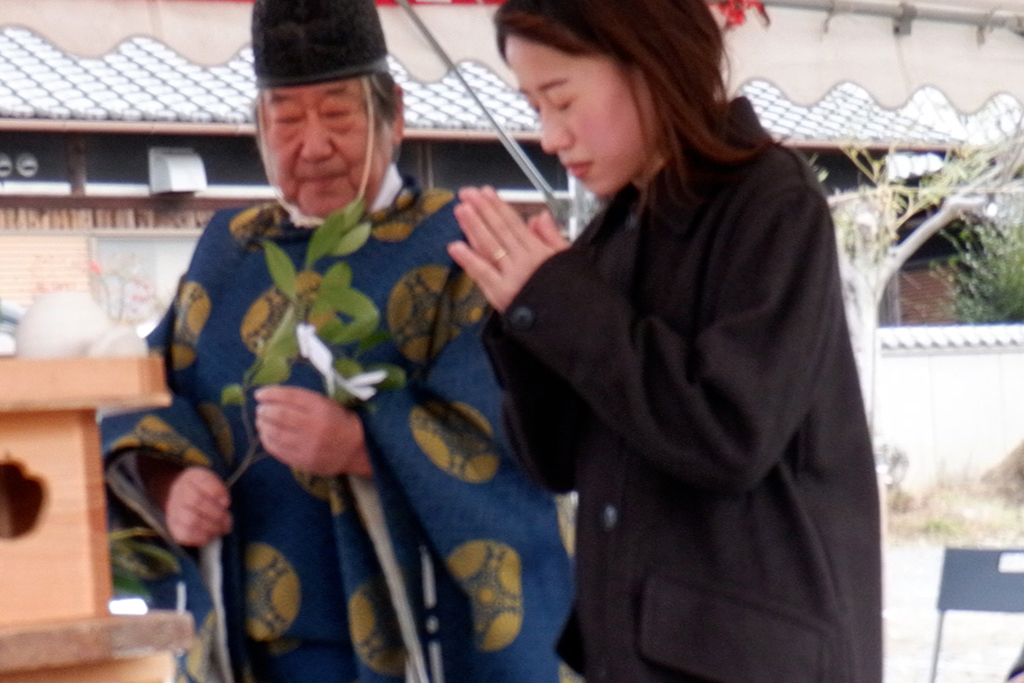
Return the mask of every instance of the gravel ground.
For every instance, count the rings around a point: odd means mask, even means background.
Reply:
[[[885,683],[928,683],[938,621],[937,600],[943,554],[942,545],[909,542],[889,543],[885,557],[886,595],[885,604]],[[1024,614],[985,613],[950,611],[945,616],[936,683],[1001,683],[1024,645]]]

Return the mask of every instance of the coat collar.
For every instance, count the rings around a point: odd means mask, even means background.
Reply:
[[[746,165],[740,169],[706,174],[705,179],[686,190],[670,187],[661,173],[652,182],[659,183],[657,204],[645,210],[641,210],[641,193],[635,186],[628,185],[611,198],[575,241],[584,247],[596,249],[598,269],[613,283],[628,289],[634,278],[640,246],[640,236],[643,231],[685,233],[703,207],[728,183],[744,172]],[[766,136],[749,101],[745,98],[736,98],[730,104],[723,137],[727,140],[741,145],[762,139]],[[614,241],[607,249],[597,249],[597,245]]]
[[[655,184],[656,203],[640,214],[641,193],[633,185],[628,185],[617,193],[591,222],[577,240],[584,244],[591,244],[606,231],[620,226],[639,225],[641,219],[653,229],[685,232],[693,217],[705,205],[726,185],[743,175],[749,165],[744,165],[738,168],[706,170],[701,174],[701,178],[686,188],[673,187],[662,172],[651,182]],[[754,145],[768,136],[748,99],[741,97],[731,100],[721,136],[727,141],[741,147]]]

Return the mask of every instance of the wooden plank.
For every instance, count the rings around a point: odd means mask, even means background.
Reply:
[[[72,410],[104,408],[130,409],[153,406],[165,406],[170,404],[171,399],[166,387],[163,360],[156,356],[129,358],[20,359],[16,358],[0,358],[0,412]]]
[[[0,462],[15,466],[24,477],[40,484],[43,495],[37,518],[27,531],[15,537],[0,537],[0,626],[39,622],[106,616],[111,592],[111,580],[103,476],[98,429],[93,410],[0,413]]]
[[[172,680],[175,669],[174,657],[171,653],[165,652],[148,656],[79,665],[71,667],[50,668],[32,671],[4,673],[0,672],[0,683],[166,683]]]
[[[0,682],[9,683],[3,675],[17,672],[42,671],[50,674],[53,669],[76,667],[135,657],[143,657],[166,651],[182,651],[188,647],[193,637],[193,621],[190,613],[156,610],[140,616],[116,616],[5,628],[0,628]],[[44,680],[49,683],[59,679],[42,678],[25,680]]]

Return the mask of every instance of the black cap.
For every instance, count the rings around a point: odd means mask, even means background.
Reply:
[[[357,77],[377,72],[387,73],[387,50],[378,14],[373,0],[255,0],[252,17],[252,43],[257,84],[261,88],[300,85]]]

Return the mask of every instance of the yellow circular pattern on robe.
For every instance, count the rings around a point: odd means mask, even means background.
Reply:
[[[211,461],[203,452],[193,446],[189,440],[179,434],[168,424],[156,416],[147,415],[142,417],[133,429],[131,433],[119,439],[111,446],[111,450],[120,450],[145,446],[150,447],[170,457],[188,465],[211,466]]]
[[[439,402],[431,402],[414,408],[410,411],[410,428],[415,440],[422,450],[437,467],[450,475],[468,483],[485,483],[493,478],[500,466],[500,459],[493,449],[493,429],[484,416],[469,405],[458,402],[447,404]]]
[[[270,642],[267,646],[268,653],[273,656],[282,656],[298,648],[302,643],[300,639],[282,638]]]
[[[412,223],[404,220],[389,221],[373,227],[371,232],[375,239],[385,242],[399,242],[405,240],[411,234],[415,227]]]
[[[291,472],[299,485],[311,495],[330,504],[331,512],[334,515],[342,514],[347,507],[345,498],[337,479],[313,475],[295,468],[291,468]]]
[[[403,206],[402,198],[398,201],[399,209],[396,219],[377,223],[372,229],[373,238],[385,242],[398,242],[407,239],[420,223],[445,205],[454,198],[454,193],[448,190],[434,188],[426,191],[422,194],[418,205],[411,204],[407,207]],[[373,218],[377,217],[376,213]]]
[[[486,299],[463,272],[451,283],[447,283],[448,269],[439,265],[428,265],[410,271],[400,278],[390,293],[387,309],[387,321],[395,343],[406,357],[415,362],[425,362],[441,351],[446,343],[458,336],[462,329],[480,320],[486,308]],[[451,306],[439,307],[445,286],[450,287]]]
[[[251,543],[245,549],[246,585],[246,631],[254,640],[267,641],[279,638],[290,626],[298,614],[301,600],[300,582],[296,572],[288,560],[272,546],[262,543]]]
[[[175,318],[171,349],[172,369],[181,370],[192,364],[196,357],[196,345],[199,336],[208,321],[211,309],[211,301],[205,289],[197,282],[190,281],[182,284],[179,290],[175,306]]]
[[[259,248],[259,239],[271,236],[279,233],[282,222],[287,212],[277,203],[261,205],[244,210],[234,216],[229,224],[229,231],[238,242],[249,249]]]
[[[273,285],[261,294],[251,305],[243,318],[240,328],[241,339],[253,354],[267,341],[277,328],[286,310],[288,303],[288,298]],[[296,290],[300,305],[308,305],[312,298],[322,279],[318,272],[307,270],[297,273]]]
[[[422,205],[424,214],[424,218],[434,213],[441,208],[455,197],[454,192],[440,188],[433,188],[424,192],[422,199]]]
[[[216,404],[209,402],[204,402],[197,405],[197,410],[209,429],[214,438],[220,452],[228,463],[232,463],[234,456],[234,447],[233,434],[229,423],[220,407]]]
[[[393,676],[402,676],[405,669],[405,652],[396,616],[383,577],[377,577],[360,586],[350,598],[348,606],[350,632],[355,651],[360,658],[371,669],[379,674]]]
[[[216,635],[216,622],[215,613],[211,610],[207,615],[202,624],[197,630],[185,657],[185,670],[179,668],[176,683],[189,683],[189,679],[197,681],[205,681],[210,679],[211,655]]]
[[[474,638],[477,648],[483,651],[496,651],[508,646],[515,640],[523,624],[523,601],[521,579],[521,561],[517,552],[508,545],[493,540],[474,540],[460,546],[447,558],[447,565],[452,575],[470,598],[474,624]]]

